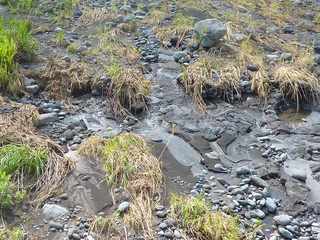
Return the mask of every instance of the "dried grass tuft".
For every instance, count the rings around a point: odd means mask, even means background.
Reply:
[[[51,96],[57,99],[62,99],[76,95],[80,95],[89,91],[90,91],[93,81],[91,77],[90,68],[85,63],[81,63],[69,62],[59,59],[55,58],[50,58],[41,77],[44,80],[48,83],[47,87]]]
[[[233,63],[227,63],[221,59],[220,59],[206,55],[201,57],[195,62],[187,67],[184,72],[182,78],[182,83],[187,93],[191,95],[198,108],[202,112],[206,112],[206,106],[205,99],[210,92],[214,92],[216,96],[220,96],[224,99],[228,101],[232,101],[233,97],[240,94],[240,81],[241,71],[240,67]]]
[[[144,238],[150,240],[154,239],[153,222],[153,215],[152,211],[153,205],[152,200],[151,198],[147,196],[140,195],[135,198],[131,204],[129,211],[124,217],[124,223],[131,227],[137,232],[141,232],[144,234]]]
[[[111,84],[108,91],[108,96],[111,102],[113,112],[117,115],[122,116],[127,115],[130,113],[136,113],[147,110],[148,97],[150,93],[151,82],[145,79],[143,73],[137,69],[131,68],[126,68],[115,62],[107,67],[107,73],[111,80]]]
[[[83,13],[79,20],[81,23],[81,24],[86,26],[89,25],[99,22],[101,22],[111,20],[116,18],[117,16],[115,13],[106,8],[87,8],[83,10]]]
[[[278,66],[275,70],[273,74],[274,80],[279,86],[280,90],[284,96],[290,100],[295,101],[297,105],[297,111],[299,109],[300,102],[312,102],[314,103],[319,101],[320,91],[320,83],[318,79],[307,69],[302,67],[295,64],[285,64]]]

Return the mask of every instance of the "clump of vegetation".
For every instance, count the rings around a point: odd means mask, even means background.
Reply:
[[[48,60],[49,61],[46,66],[43,75],[40,77],[47,82],[47,88],[53,98],[62,99],[73,96],[77,96],[90,91],[93,84],[92,75],[89,69],[90,69],[85,63],[81,63],[67,62],[67,61],[54,58]]]
[[[106,8],[86,8],[83,12],[83,13],[79,20],[84,25],[88,25],[109,20],[115,19],[116,18],[116,14],[115,14],[108,9]]]
[[[144,235],[147,239],[153,239],[152,220],[153,198],[159,193],[162,182],[162,176],[160,163],[150,152],[144,140],[138,135],[130,133],[124,133],[110,139],[104,140],[98,137],[94,137],[86,142],[78,151],[86,156],[94,154],[91,157],[99,156],[106,173],[106,180],[112,189],[121,187],[127,191],[131,197],[131,202],[129,211],[123,217],[124,222],[134,230],[139,231],[143,231]],[[102,221],[104,227],[99,227],[98,229],[109,232],[111,226],[108,221]],[[90,149],[88,152],[86,148]],[[100,142],[101,144],[96,144]]]
[[[188,235],[195,239],[199,239],[234,240],[239,240],[241,236],[240,235],[240,231],[239,222],[237,218],[227,215],[221,212],[211,212],[210,206],[206,202],[204,198],[200,196],[194,198],[190,198],[182,196],[173,195],[170,200],[171,208],[171,212],[173,216],[178,222]]]
[[[35,39],[33,38],[31,30],[31,23],[30,21],[13,19],[8,21],[6,25],[6,31],[5,31],[8,37],[14,40],[17,48],[17,53],[16,57],[18,60],[22,58],[24,59],[26,58],[30,59],[34,54],[36,49],[37,49],[37,44]]]
[[[0,172],[0,209],[6,209],[12,206],[14,202],[13,200],[14,190],[14,185],[12,184],[10,175],[7,175],[5,172],[1,171]]]
[[[56,34],[55,39],[55,43],[59,46],[65,46],[66,42],[65,39],[65,35],[64,31],[58,31]]]
[[[41,148],[37,149],[34,149],[26,145],[21,144],[19,145],[9,144],[4,146],[0,147],[0,170],[6,173],[11,175],[16,173],[21,174],[21,173],[30,175],[39,176],[41,175],[47,159],[48,158],[48,154],[46,150]]]
[[[22,228],[18,227],[14,227],[10,229],[6,227],[2,228],[0,228],[0,239],[17,240],[23,240],[25,236],[25,234]]]
[[[0,203],[0,207],[5,208],[9,208],[21,202],[24,198],[26,193],[25,190],[29,186],[24,186],[24,183],[28,182],[32,182],[31,179],[35,177],[37,178],[40,177],[44,170],[44,167],[48,157],[48,153],[42,149],[34,149],[26,145],[16,145],[11,144],[0,147],[0,197],[1,201]],[[30,178],[27,182],[25,178]]]
[[[286,64],[279,66],[275,69],[274,74],[274,81],[278,84],[280,89],[282,93],[287,99],[295,101],[297,105],[297,110],[299,110],[299,106],[300,102],[315,102],[319,101],[320,91],[320,84],[317,78],[311,72],[304,68],[293,64]]]
[[[158,190],[162,180],[161,170],[159,162],[149,151],[144,140],[137,135],[128,133],[129,134],[122,134],[106,141],[102,155],[103,159],[105,159],[104,166],[107,176],[107,182],[114,187],[123,187],[127,189],[132,193],[136,194],[143,193],[150,193],[151,197]]]
[[[150,197],[142,196],[144,195],[140,195],[135,198],[131,204],[129,211],[124,217],[124,223],[132,227],[136,232],[141,232],[141,230],[144,234],[144,238],[147,239],[154,239],[153,220],[153,216],[152,207],[153,205],[152,200]]]
[[[34,127],[38,114],[35,107],[6,101],[0,98],[0,104],[1,108],[13,109],[12,111],[0,114],[0,124],[2,127],[0,134],[0,170],[3,172],[2,177],[5,183],[9,179],[15,185],[14,194],[10,198],[16,202],[23,199],[25,191],[32,191],[33,195],[32,200],[38,204],[48,198],[60,185],[65,177],[73,167],[73,163],[68,159],[64,158],[63,150],[53,142],[47,138],[38,134]],[[10,189],[10,187],[5,189]]]
[[[172,22],[169,26],[161,26],[156,28],[155,31],[158,38],[163,42],[168,42],[172,39],[175,38],[175,43],[176,47],[179,47],[188,34],[192,31],[194,22],[193,18],[184,15],[180,13],[178,13],[174,18]]]
[[[251,64],[257,65],[258,69],[257,71],[252,73],[251,86],[252,91],[256,93],[260,98],[266,99],[269,93],[270,89],[270,83],[268,75],[268,72],[264,62],[264,58],[263,54],[259,51],[258,47],[254,44],[252,40],[248,39],[245,40],[240,43],[239,55],[239,57],[238,55],[240,65],[244,68],[248,65]]]
[[[96,216],[92,221],[90,225],[90,231],[95,232],[97,235],[99,240],[100,238],[101,240],[106,238],[110,239],[114,239],[112,237],[113,234],[118,233],[116,226],[115,219],[116,221],[115,216],[110,216],[106,217],[100,216]]]
[[[27,181],[23,178],[28,178],[39,177],[43,173],[44,167],[48,157],[48,153],[42,149],[34,149],[26,145],[21,144],[19,145],[8,144],[1,147],[0,148],[0,208],[9,208],[18,203],[22,201],[25,195],[25,190],[23,184]]]
[[[0,3],[5,5],[9,6],[10,10],[15,13],[30,13],[31,10],[35,7],[36,1],[34,0],[1,0]]]
[[[233,63],[226,63],[226,61],[216,57],[212,57],[208,55],[200,57],[197,61],[185,68],[184,72],[182,76],[182,83],[187,93],[191,95],[199,110],[205,113],[206,107],[205,98],[209,98],[219,96],[229,101],[231,100],[235,94],[239,94],[240,88],[240,78],[241,74],[240,67]]]
[[[71,54],[76,54],[80,46],[78,45],[80,44],[73,42],[75,43],[70,43],[67,48],[67,51]]]
[[[21,89],[22,84],[19,78],[17,62],[22,59],[28,59],[33,56],[34,52],[36,48],[36,42],[31,34],[31,27],[30,22],[21,20],[15,20],[5,21],[0,17],[0,89],[6,91],[10,93],[18,93]]]
[[[149,24],[153,26],[156,25],[160,25],[165,18],[168,14],[168,6],[166,5],[164,5],[159,8],[155,8],[150,11],[148,15],[144,21]]]
[[[75,9],[79,3],[79,0],[59,0],[57,4],[55,4],[53,13],[57,15],[54,18],[55,21],[59,23],[71,18],[73,16]]]
[[[118,114],[123,115],[127,114],[127,110],[132,113],[136,113],[140,111],[146,110],[147,106],[148,97],[150,93],[150,81],[146,80],[142,72],[137,69],[132,68],[128,67],[128,68],[123,67],[120,63],[114,61],[111,65],[108,66],[106,70],[107,74],[111,79],[111,84],[108,92],[108,96],[111,101],[113,108],[114,113]]]
[[[85,140],[80,146],[78,150],[79,154],[86,157],[91,158],[97,159],[97,158],[101,157],[105,142],[106,142],[106,140],[99,136],[91,136],[91,137]]]
[[[126,61],[130,64],[134,64],[137,63],[140,58],[140,54],[137,48],[136,48],[129,43],[125,42],[121,37],[122,33],[122,31],[118,29],[108,29],[101,34],[100,39],[101,39],[99,43],[98,51],[102,51],[104,53],[112,56],[116,58],[121,58]]]

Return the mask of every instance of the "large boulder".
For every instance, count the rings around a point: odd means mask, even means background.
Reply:
[[[201,46],[205,48],[210,48],[218,44],[221,39],[223,38],[227,31],[226,27],[224,23],[216,19],[205,19],[207,20],[203,20],[196,23],[194,29],[196,36]]]

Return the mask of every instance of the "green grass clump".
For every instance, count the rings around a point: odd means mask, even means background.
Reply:
[[[87,157],[92,157],[96,158],[98,156],[102,161],[106,176],[107,183],[113,188],[122,187],[129,190],[132,194],[141,193],[154,193],[159,186],[162,180],[160,164],[159,162],[150,152],[145,141],[138,135],[130,133],[125,133],[106,140],[96,137],[92,137],[82,144],[79,150],[79,153]]]
[[[15,41],[17,48],[17,58],[29,58],[29,59],[34,55],[35,51],[37,48],[37,44],[35,39],[33,38],[31,30],[31,23],[30,21],[13,19],[8,22],[6,31],[9,38],[11,38]]]
[[[48,158],[48,152],[40,148],[38,149],[34,149],[26,145],[16,145],[11,144],[0,147],[0,171],[4,171],[7,174],[13,174],[20,173],[27,174],[33,176],[40,176],[42,172],[46,162]]]
[[[55,39],[55,43],[59,46],[63,46],[65,43],[65,35],[64,31],[60,31],[56,33]]]
[[[0,209],[10,207],[13,203],[13,197],[14,187],[11,181],[10,182],[11,178],[9,174],[8,176],[5,172],[1,171],[0,172]]]
[[[16,61],[23,59],[29,59],[33,56],[37,46],[36,42],[31,33],[31,26],[30,22],[23,20],[14,20],[5,21],[0,17],[0,89],[10,93],[17,93],[21,87],[21,83],[18,76],[17,65]]]
[[[193,239],[199,239],[203,240],[207,239],[222,240],[239,240],[241,236],[240,235],[240,229],[238,219],[234,217],[226,215],[221,212],[211,212],[210,206],[206,202],[204,198],[200,196],[195,198],[189,198],[181,196],[173,195],[170,201],[171,207],[171,211],[173,215],[178,221],[181,226],[187,233],[191,235]]]
[[[28,13],[35,7],[36,1],[34,0],[0,0],[0,3],[5,5],[9,6],[10,10],[14,13]]]
[[[16,92],[16,90],[20,84],[16,75],[17,71],[17,66],[14,59],[16,55],[17,51],[16,45],[13,39],[9,38],[4,35],[1,35],[1,30],[0,32],[0,89],[2,90],[6,90],[10,92]]]
[[[25,235],[23,229],[19,227],[14,227],[11,229],[6,228],[0,229],[0,239],[17,240],[23,240]]]
[[[15,181],[12,179],[21,179],[25,176],[33,177],[34,176],[39,177],[42,173],[44,169],[45,164],[48,158],[48,153],[44,150],[40,149],[34,149],[28,146],[24,145],[14,145],[11,144],[0,147],[0,208],[8,208],[21,202],[22,202],[26,195],[26,191],[18,185],[21,184],[14,184]]]

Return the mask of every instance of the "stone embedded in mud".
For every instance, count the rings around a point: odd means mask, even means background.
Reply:
[[[190,61],[190,57],[187,52],[183,51],[179,51],[175,53],[174,56],[174,60],[179,63],[183,64],[184,63],[188,63]]]
[[[38,93],[40,89],[39,85],[35,84],[33,85],[25,86],[25,90],[29,93],[32,94],[36,94]]]
[[[292,216],[284,214],[280,215],[278,215],[273,218],[273,219],[277,225],[285,226],[291,223],[291,222],[293,218]]]
[[[224,23],[216,19],[205,19],[207,20],[203,20],[196,23],[194,29],[196,36],[201,46],[205,48],[210,48],[218,44],[221,39],[223,38],[227,31]]]
[[[292,233],[288,230],[282,227],[279,227],[278,230],[279,234],[283,237],[287,239],[292,239],[294,237]]]
[[[119,213],[123,213],[127,211],[129,209],[130,205],[130,203],[125,201],[126,202],[123,202],[119,205],[117,210],[118,210]]]
[[[62,217],[68,214],[70,212],[65,208],[56,204],[45,204],[42,209],[42,213],[45,219],[48,220],[56,219],[60,217]]]
[[[250,213],[250,216],[253,218],[258,218],[262,219],[266,216],[264,212],[263,211],[259,209],[254,209],[256,210],[252,210]]]
[[[40,114],[40,115],[36,124],[39,127],[43,126],[56,121],[58,120],[58,114],[56,113],[47,113],[43,114]]]
[[[236,174],[238,177],[247,175],[251,174],[254,170],[251,169],[247,166],[241,166],[240,168],[239,166],[236,170]]]
[[[266,208],[269,213],[275,213],[277,209],[277,205],[274,199],[270,198],[266,198],[266,200],[265,204]]]
[[[50,221],[48,224],[49,228],[51,228],[57,230],[63,230],[64,228],[63,224],[59,223],[60,222]]]
[[[269,186],[267,182],[261,178],[255,175],[250,177],[250,182],[254,185],[259,187],[263,187],[264,188]]]

